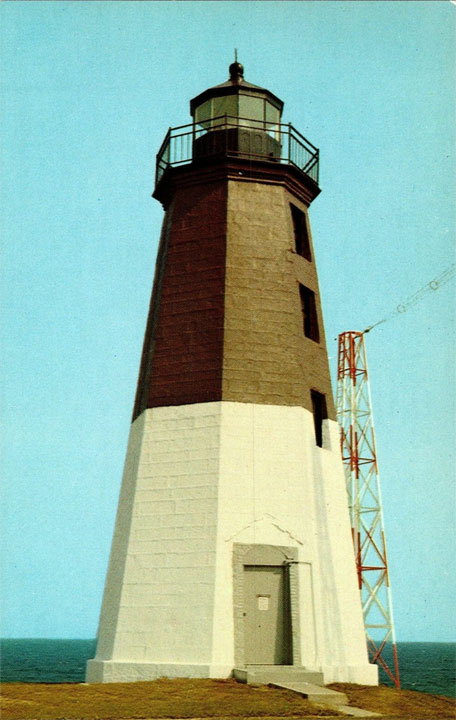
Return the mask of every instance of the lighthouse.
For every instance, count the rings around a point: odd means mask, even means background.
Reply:
[[[229,80],[203,92],[190,101],[191,124],[169,130],[157,155],[155,197],[165,210],[123,477],[99,626],[96,657],[88,662],[87,682],[148,680],[160,677],[227,677],[256,669],[317,672],[325,683],[337,681],[377,685],[377,668],[368,661],[337,425],[335,416],[314,251],[307,209],[318,194],[318,150],[291,125],[281,123],[283,102],[269,90],[246,82],[242,65],[235,61],[229,68]]]

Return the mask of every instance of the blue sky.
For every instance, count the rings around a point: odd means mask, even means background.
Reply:
[[[454,31],[456,7],[449,2],[10,2],[2,3],[2,114],[3,360],[5,381],[3,385],[3,588],[2,635],[12,637],[95,637],[127,441],[162,215],[161,206],[152,198],[155,156],[168,127],[189,122],[188,100],[210,86],[224,81],[236,46],[248,81],[267,87],[285,101],[284,117],[321,149],[321,192],[310,211],[333,372],[339,331],[365,328],[382,317],[455,262],[454,221]],[[380,326],[366,336],[398,640],[456,640],[454,604],[455,549],[454,444],[455,395],[454,334],[455,278],[404,314]]]

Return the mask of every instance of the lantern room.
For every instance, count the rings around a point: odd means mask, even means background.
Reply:
[[[216,163],[227,158],[259,163],[290,164],[312,182],[312,194],[318,193],[318,149],[291,125],[281,123],[283,102],[269,90],[244,81],[244,68],[237,60],[229,66],[229,79],[223,83],[205,90],[190,101],[192,124],[169,128],[157,156],[155,198],[164,201],[163,189],[168,183],[174,170],[178,171],[181,166],[192,164],[192,169]]]
[[[280,123],[283,106],[283,102],[276,96],[268,90],[246,82],[243,76],[243,65],[235,61],[229,68],[229,81],[208,89],[201,93],[190,102],[190,109],[193,120],[196,125],[207,130],[224,124],[228,121],[243,126],[254,126],[270,131],[276,129]]]
[[[280,124],[283,102],[269,91],[246,82],[243,77],[243,66],[235,61],[229,68],[230,77],[227,82],[206,90],[191,101],[190,108],[195,128],[195,140],[193,148],[193,158],[199,158],[227,152],[236,153],[242,156],[253,155],[269,159],[280,158],[281,154],[280,131]]]

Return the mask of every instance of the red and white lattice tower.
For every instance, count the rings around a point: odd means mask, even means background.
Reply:
[[[339,334],[338,356],[337,416],[340,428],[342,454],[346,479],[354,547],[370,662],[378,664],[398,688],[400,685],[398,663],[384,529],[380,484],[377,462],[376,444],[364,338],[364,333],[349,331]],[[385,659],[384,649],[390,642],[393,648],[393,667]]]

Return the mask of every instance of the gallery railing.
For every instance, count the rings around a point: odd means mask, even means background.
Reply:
[[[274,124],[245,118],[222,116],[201,122],[169,129],[157,156],[156,173],[157,186],[168,167],[174,167],[216,156],[249,158],[255,160],[293,165],[318,184],[319,150],[314,146],[290,124]]]

